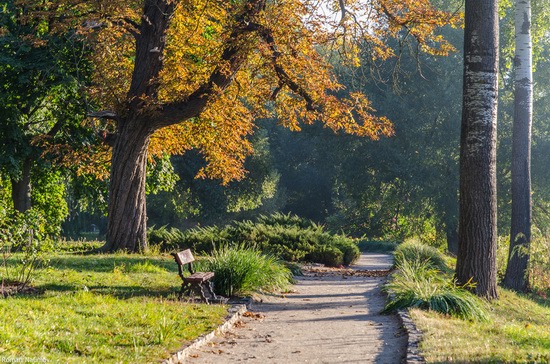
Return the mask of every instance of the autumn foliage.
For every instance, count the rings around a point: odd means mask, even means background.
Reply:
[[[157,1],[168,5],[170,10],[165,49],[148,49],[162,57],[162,67],[154,79],[146,80],[155,90],[149,94],[129,95],[134,69],[136,38],[140,36],[140,23],[149,21],[143,14],[143,5],[152,1],[103,1],[57,0],[41,2],[21,0],[27,19],[38,19],[55,32],[73,28],[88,39],[91,46],[95,69],[93,86],[88,89],[97,105],[123,115],[128,112],[129,97],[140,97],[140,113],[161,117],[162,105],[183,102],[197,90],[209,83],[214,72],[227,73],[230,81],[211,90],[207,103],[197,116],[178,122],[171,121],[167,128],[155,128],[149,148],[150,155],[181,154],[190,149],[200,149],[209,164],[199,175],[221,178],[225,181],[243,176],[243,160],[252,150],[247,138],[254,130],[254,119],[273,118],[293,130],[299,130],[302,123],[322,122],[331,129],[375,139],[392,133],[391,123],[385,118],[376,115],[366,96],[360,93],[349,93],[334,77],[328,58],[334,57],[353,66],[359,65],[359,52],[368,48],[372,59],[386,59],[395,55],[395,50],[386,45],[388,37],[398,38],[402,45],[411,38],[424,51],[434,54],[445,54],[453,48],[434,31],[440,26],[460,22],[459,15],[436,10],[427,0],[337,1],[281,0],[277,1],[208,1]],[[222,55],[230,47],[237,48],[241,58],[237,70]],[[110,132],[116,129],[105,121],[102,128]]]
[[[376,115],[365,94],[347,91],[332,73],[331,59],[354,66],[359,64],[359,54],[368,50],[370,59],[386,59],[394,54],[386,42],[389,37],[397,38],[402,47],[410,38],[425,52],[444,54],[452,47],[434,31],[442,25],[459,21],[457,16],[434,9],[427,0],[271,0],[213,0],[179,1],[174,0],[108,1],[55,0],[41,1],[19,0],[23,18],[36,23],[46,32],[74,31],[88,42],[95,69],[93,84],[88,90],[96,105],[104,109],[91,115],[102,122],[102,131],[112,148],[110,179],[109,218],[105,251],[122,250],[139,251],[147,248],[146,233],[145,181],[147,158],[198,149],[208,163],[197,175],[218,178],[225,182],[244,177],[243,161],[253,151],[248,138],[254,131],[254,121],[260,118],[274,118],[292,130],[300,130],[301,125],[321,122],[332,130],[375,139],[392,133],[390,120]]]

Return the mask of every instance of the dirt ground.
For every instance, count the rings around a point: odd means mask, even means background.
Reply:
[[[193,363],[289,363],[401,363],[406,353],[407,336],[402,330],[397,317],[379,314],[386,300],[380,289],[386,277],[370,277],[363,270],[383,270],[391,267],[391,256],[380,254],[364,254],[354,267],[355,271],[340,270],[327,272],[315,267],[305,277],[299,277],[294,292],[283,296],[271,296],[263,297],[263,302],[253,304],[250,310],[232,330],[199,349],[192,352],[186,362]]]

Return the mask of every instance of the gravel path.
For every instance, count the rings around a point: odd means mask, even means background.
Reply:
[[[290,293],[284,297],[272,296],[264,298],[263,302],[253,304],[251,311],[229,332],[198,350],[192,352],[186,362],[193,363],[289,363],[402,363],[406,350],[407,338],[396,316],[379,315],[386,299],[379,289],[386,277],[367,277],[359,272],[344,274],[338,271],[328,275],[315,270],[305,277],[299,277],[294,293]],[[358,263],[353,267],[357,270],[386,269],[391,265],[391,256],[380,254],[363,254]]]

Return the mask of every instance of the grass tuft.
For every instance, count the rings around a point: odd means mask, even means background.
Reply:
[[[292,279],[292,275],[289,269],[281,262],[276,258],[262,254],[260,251],[240,245],[235,247],[229,247],[225,246],[213,251],[211,256],[207,259],[200,262],[205,265],[198,269],[211,271],[215,273],[214,282],[216,293],[229,297],[239,295],[247,295],[256,292],[264,292],[283,291],[287,289]]]
[[[439,314],[435,312],[416,309],[411,309],[411,315],[416,325],[424,333],[421,345],[422,354],[429,363],[446,363],[450,362],[469,363],[550,363],[550,329],[548,325],[550,317],[550,302],[538,303],[525,296],[503,289],[499,289],[499,299],[486,304],[490,307],[488,311],[489,321],[466,321]]]
[[[383,312],[389,312],[399,309],[412,307],[434,311],[467,320],[487,320],[488,317],[482,301],[465,289],[471,287],[461,287],[456,285],[454,281],[437,269],[432,268],[430,261],[426,260],[422,261],[417,259],[413,260],[404,259],[397,266],[398,271],[385,288],[390,294],[389,301]]]
[[[440,251],[433,247],[416,241],[411,240],[403,243],[396,248],[394,255],[396,266],[403,265],[404,261],[414,262],[412,261],[424,262],[432,268],[444,271],[449,271],[444,256]]]

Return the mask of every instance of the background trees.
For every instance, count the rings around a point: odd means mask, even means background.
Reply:
[[[321,11],[323,4],[298,1],[282,2],[251,1],[237,2],[214,1],[187,3],[158,0],[127,3],[108,2],[86,3],[57,1],[42,9],[40,4],[25,3],[52,25],[80,26],[82,32],[89,32],[95,46],[96,66],[102,78],[98,83],[96,97],[109,111],[94,114],[113,121],[110,191],[106,250],[124,249],[134,251],[146,249],[145,177],[148,151],[154,155],[180,153],[193,148],[202,150],[208,163],[198,174],[230,179],[243,177],[242,162],[251,149],[247,137],[252,131],[254,118],[278,115],[284,125],[298,131],[300,123],[309,124],[318,119],[334,130],[374,138],[391,132],[387,119],[372,115],[372,108],[363,93],[342,93],[342,87],[332,75],[329,65],[317,49],[339,49],[351,63],[356,62],[357,39],[369,46],[371,57],[385,59],[393,53],[385,43],[385,37],[392,36],[402,39],[412,35],[425,51],[442,54],[449,50],[447,43],[432,31],[451,19],[451,15],[434,9],[427,1],[362,3],[350,1],[339,9],[340,16],[336,21]],[[109,66],[113,62],[120,65],[116,70]]]
[[[14,209],[19,212],[24,212],[34,207],[46,215],[51,232],[59,233],[60,226],[67,214],[63,185],[59,169],[61,165],[54,162],[60,154],[54,152],[56,148],[76,141],[80,142],[89,137],[89,132],[80,126],[85,114],[84,99],[80,92],[80,78],[84,79],[89,71],[89,64],[83,57],[82,46],[74,32],[59,34],[52,34],[39,22],[22,22],[25,10],[16,6],[13,1],[7,1],[2,4],[0,16],[0,142],[3,146],[0,150],[0,172],[9,183],[9,188]]]

